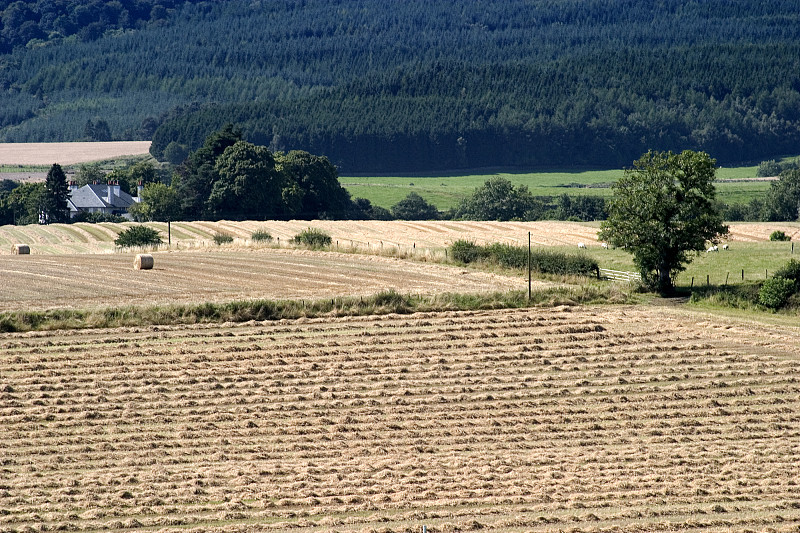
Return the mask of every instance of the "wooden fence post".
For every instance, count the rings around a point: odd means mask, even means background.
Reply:
[[[531,231],[528,234],[528,253],[527,257],[528,279],[528,300],[530,303],[531,297],[531,287],[532,283],[531,276]]]

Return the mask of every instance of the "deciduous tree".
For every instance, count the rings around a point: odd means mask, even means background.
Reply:
[[[708,241],[715,242],[728,231],[715,207],[715,160],[705,153],[686,150],[680,154],[650,151],[634,162],[633,168],[626,170],[623,177],[612,186],[614,194],[608,206],[609,218],[601,224],[600,238],[618,247],[624,247],[630,252],[644,279],[663,294],[673,293],[673,276],[684,269],[690,258],[690,253],[704,250]]]
[[[489,220],[506,221],[516,218],[523,218],[525,214],[536,202],[526,185],[514,187],[510,180],[497,176],[488,180],[471,195],[460,204],[455,213],[456,218],[461,218],[473,220]]]
[[[797,220],[800,216],[800,169],[794,169],[785,171],[781,173],[779,180],[771,183],[770,188],[765,200],[765,213],[767,220],[774,221],[792,221]]]
[[[438,209],[433,205],[427,202],[425,199],[415,192],[410,192],[405,198],[391,207],[391,212],[394,217],[401,220],[437,220],[439,217]]]
[[[275,162],[271,153],[266,147],[252,144],[245,141],[238,141],[223,152],[216,161],[214,167],[219,179],[214,182],[207,201],[209,211],[218,216],[259,216],[283,214],[291,207],[284,204],[283,187],[285,181],[275,168]],[[294,208],[300,203],[293,199]]]
[[[129,213],[138,221],[165,221],[176,220],[180,218],[180,202],[177,193],[174,188],[161,183],[149,183],[143,187],[140,195],[142,200],[138,203],[134,204],[129,208]]]

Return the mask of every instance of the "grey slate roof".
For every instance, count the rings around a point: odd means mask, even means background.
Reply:
[[[135,202],[130,194],[120,191],[118,195],[113,196],[111,204],[108,201],[108,191],[109,185],[105,184],[89,184],[71,192],[70,203],[72,208],[76,210],[95,208],[107,208],[126,210]]]

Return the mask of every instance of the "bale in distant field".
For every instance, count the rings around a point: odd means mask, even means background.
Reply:
[[[15,244],[12,250],[12,254],[16,254],[21,255],[26,254],[30,254],[30,248],[28,245],[24,244]]]
[[[146,254],[137,254],[135,259],[134,268],[137,270],[143,270],[152,269],[154,265],[154,260],[152,255]]]

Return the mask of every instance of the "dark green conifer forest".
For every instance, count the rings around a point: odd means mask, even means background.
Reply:
[[[388,172],[506,166],[625,166],[648,150],[704,150],[725,165],[797,153],[800,139],[800,13],[794,0],[729,1],[725,0],[509,0],[462,2],[421,0],[387,3],[370,0],[232,0],[223,2],[166,0],[0,1],[0,141],[15,142],[87,140],[93,138],[153,140],[152,154],[163,159],[168,145],[187,153],[201,146],[206,136],[231,122],[241,129],[245,140],[278,151],[303,150],[328,157],[343,172]]]

